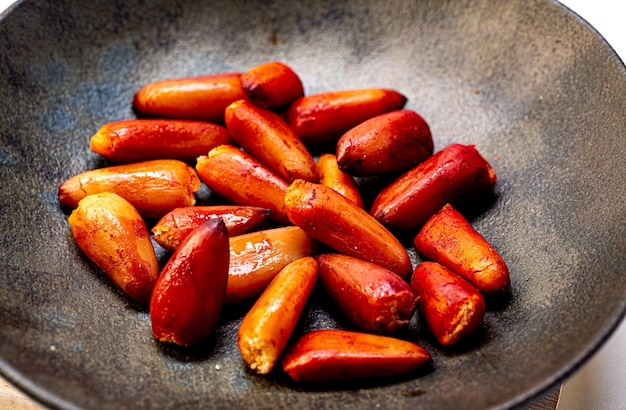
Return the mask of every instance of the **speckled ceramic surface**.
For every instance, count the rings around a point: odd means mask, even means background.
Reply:
[[[566,377],[604,341],[621,318],[626,306],[626,71],[616,56],[590,28],[557,4],[549,1],[351,1],[224,0],[34,1],[20,2],[0,19],[0,372],[45,405],[63,408],[198,408],[455,409],[512,408],[524,405]],[[483,327],[460,348],[440,349],[417,319],[404,337],[415,339],[433,354],[433,365],[414,377],[374,383],[306,387],[293,384],[279,371],[266,378],[248,372],[236,348],[236,332],[244,308],[226,310],[215,336],[202,345],[188,350],[163,347],[152,339],[147,309],[130,303],[77,249],[67,225],[68,210],[60,207],[56,198],[58,184],[78,172],[105,165],[88,147],[89,137],[105,122],[134,117],[130,102],[135,91],[145,83],[159,79],[249,68],[272,59],[287,62],[301,75],[307,92],[375,86],[397,88],[410,98],[406,107],[418,111],[432,126],[436,151],[451,142],[474,143],[492,164],[499,177],[493,199],[470,220],[501,253],[510,266],[512,284],[511,298],[490,304]],[[317,291],[298,331],[340,325],[323,295]]]

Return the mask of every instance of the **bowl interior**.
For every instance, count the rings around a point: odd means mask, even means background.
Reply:
[[[99,2],[21,1],[0,23],[0,223],[6,233],[0,237],[0,319],[3,336],[0,346],[0,369],[6,376],[47,405],[96,408],[132,406],[191,408],[205,407],[292,408],[507,408],[521,405],[564,378],[598,348],[622,317],[626,304],[626,214],[624,207],[626,132],[626,80],[624,65],[594,31],[553,1],[313,1],[309,2],[220,0],[211,2],[142,0]],[[269,60],[283,60],[298,72],[308,93],[364,87],[387,87],[399,90],[409,98],[406,108],[419,112],[430,124],[437,151],[452,142],[475,144],[499,175],[493,199],[471,215],[471,222],[506,259],[513,285],[509,299],[490,302],[483,326],[460,347],[441,349],[416,318],[406,335],[426,347],[433,355],[433,366],[414,377],[372,383],[325,386],[297,386],[279,372],[260,378],[247,370],[236,347],[237,328],[246,306],[226,310],[213,337],[194,349],[177,349],[154,342],[146,308],[129,303],[78,249],[67,226],[68,211],[57,204],[57,186],[71,175],[106,164],[88,149],[88,138],[105,122],[136,117],[129,104],[136,89],[150,81],[224,71],[242,71]],[[315,292],[298,331],[344,325],[322,293]]]

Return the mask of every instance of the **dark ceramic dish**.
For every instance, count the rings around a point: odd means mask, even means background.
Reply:
[[[590,26],[556,3],[542,0],[488,1],[386,1],[190,0],[58,1],[28,0],[13,6],[0,20],[0,206],[0,369],[3,375],[45,405],[64,408],[313,408],[474,409],[523,407],[566,378],[597,350],[621,320],[626,307],[626,166],[626,74],[622,62]],[[294,385],[279,371],[266,378],[249,373],[240,357],[234,340],[243,309],[226,311],[215,335],[202,346],[186,350],[161,346],[152,339],[147,309],[131,304],[77,249],[66,221],[69,212],[57,204],[57,186],[66,178],[105,163],[88,149],[88,139],[102,123],[136,116],[129,105],[135,91],[145,83],[159,79],[249,68],[270,60],[287,61],[301,76],[308,92],[376,86],[396,88],[409,97],[408,107],[421,113],[431,125],[437,150],[451,142],[474,143],[493,165],[499,177],[492,201],[473,214],[471,221],[507,259],[513,280],[510,298],[490,304],[483,327],[460,348],[439,348],[417,319],[405,336],[415,339],[434,355],[433,365],[413,377],[375,382],[310,386]],[[299,330],[339,325],[326,298],[316,293]]]

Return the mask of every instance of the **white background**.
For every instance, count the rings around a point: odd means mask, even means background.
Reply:
[[[602,349],[584,366],[572,377],[563,384],[558,406],[558,410],[626,410],[626,320]],[[564,0],[560,2],[582,17],[602,35],[622,59],[626,61],[626,16],[624,12],[622,0]],[[6,9],[14,1],[10,0],[0,0],[0,12]]]

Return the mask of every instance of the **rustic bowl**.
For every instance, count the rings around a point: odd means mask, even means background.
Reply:
[[[602,38],[581,19],[555,2],[543,0],[401,1],[173,0],[55,1],[27,0],[16,3],[0,20],[0,224],[4,232],[0,237],[0,372],[45,406],[64,408],[333,408],[454,409],[513,408],[527,405],[570,375],[601,346],[623,317],[626,306],[626,166],[626,72],[623,64]],[[74,174],[106,164],[88,148],[89,137],[105,122],[135,117],[130,103],[137,88],[154,80],[233,70],[242,71],[269,60],[284,60],[300,74],[307,93],[363,87],[389,87],[403,92],[409,99],[406,107],[417,111],[430,123],[437,150],[452,142],[475,144],[494,167],[499,179],[491,199],[470,215],[472,224],[500,251],[510,267],[512,285],[509,298],[490,302],[483,326],[463,344],[454,348],[440,348],[417,318],[404,336],[417,341],[433,354],[433,365],[410,378],[312,386],[294,384],[279,370],[264,378],[248,371],[236,348],[236,331],[245,307],[227,309],[214,336],[197,348],[177,349],[157,343],[152,337],[147,309],[130,302],[77,248],[66,222],[69,211],[57,203],[57,185]],[[316,292],[298,331],[344,325],[322,293]]]

